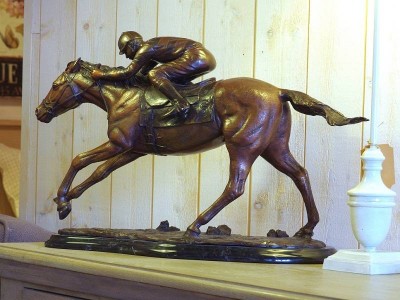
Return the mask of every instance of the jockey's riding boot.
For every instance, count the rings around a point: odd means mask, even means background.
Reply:
[[[170,81],[166,80],[165,80],[158,84],[158,88],[162,93],[168,97],[173,104],[177,107],[178,113],[181,118],[186,119],[187,116],[190,108],[190,104],[175,88]]]
[[[179,114],[182,118],[186,118],[188,114],[190,108],[190,104],[189,103],[186,99],[182,97],[181,99],[174,99],[173,102],[175,102]]]

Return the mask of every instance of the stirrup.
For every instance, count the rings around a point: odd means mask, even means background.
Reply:
[[[178,106],[177,111],[178,111],[178,115],[183,118],[186,119],[188,115],[190,109],[190,105],[187,106],[183,108],[182,108]]]
[[[178,115],[181,118],[186,119],[190,109],[190,104],[185,98],[184,100],[184,104],[182,100],[180,101],[177,99],[173,99],[172,102],[176,108]]]

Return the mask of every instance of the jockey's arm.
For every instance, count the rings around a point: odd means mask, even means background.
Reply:
[[[111,80],[124,80],[128,79],[134,75],[139,71],[142,66],[134,59],[128,67],[124,68],[116,69],[116,68],[108,72],[104,72],[101,76],[102,79]]]
[[[152,52],[148,51],[145,51],[148,49],[142,49],[137,52],[137,53],[128,67],[124,68],[115,68],[110,71],[102,73],[100,77],[101,79],[112,80],[124,80],[128,79],[136,74],[142,67],[148,65],[150,61],[151,63]]]
[[[153,60],[152,59],[149,63],[141,68],[140,73],[145,76],[147,75],[149,71],[151,71],[154,67],[158,65],[158,62],[157,62]]]

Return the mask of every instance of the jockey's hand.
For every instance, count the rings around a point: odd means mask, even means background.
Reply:
[[[96,80],[101,79],[104,77],[104,73],[99,69],[94,69],[91,73],[91,77]]]
[[[136,73],[135,77],[140,80],[144,82],[145,81],[146,81],[147,76],[142,73],[143,72],[140,72]]]

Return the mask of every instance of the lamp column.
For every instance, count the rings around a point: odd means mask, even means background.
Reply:
[[[380,77],[378,76],[379,58],[379,27],[380,23],[379,18],[379,1],[375,0],[374,12],[373,74],[372,82],[371,121],[370,138],[369,145],[363,153],[361,157],[363,168],[363,176],[359,184],[355,187],[348,191],[349,199],[347,203],[349,205],[353,232],[358,242],[362,245],[362,249],[350,250],[340,250],[335,254],[325,259],[323,269],[366,274],[385,274],[400,273],[400,252],[382,252],[375,250],[385,239],[389,231],[392,217],[392,210],[395,205],[395,200],[396,193],[385,186],[382,180],[381,173],[384,156],[379,148],[377,141],[377,120],[379,115],[378,110],[379,108],[377,95]]]

